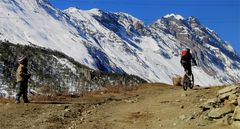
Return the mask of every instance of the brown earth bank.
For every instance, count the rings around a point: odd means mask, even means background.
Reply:
[[[27,104],[16,104],[12,101],[4,99],[0,99],[0,129],[236,129],[236,127],[226,124],[221,120],[209,119],[205,117],[200,106],[203,103],[209,99],[216,97],[217,91],[224,87],[200,88],[195,88],[191,90],[184,91],[181,87],[175,87],[163,84],[145,84],[141,86],[129,89],[111,88],[82,96],[71,96],[43,97],[32,97],[31,103]]]

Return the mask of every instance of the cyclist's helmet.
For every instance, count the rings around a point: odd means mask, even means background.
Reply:
[[[192,52],[190,50],[190,48],[187,48],[185,49],[188,53]]]

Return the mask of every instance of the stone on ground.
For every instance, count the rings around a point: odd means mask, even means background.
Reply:
[[[224,105],[224,107],[220,108],[215,108],[211,110],[208,114],[208,117],[211,118],[218,119],[223,118],[226,114],[234,112],[235,106],[232,104],[227,104],[229,105]]]
[[[234,113],[233,114],[233,119],[239,121],[240,121],[240,106],[237,106],[235,109]]]
[[[218,91],[218,95],[224,94],[230,92],[234,90],[240,89],[240,86],[236,85],[231,85],[233,86],[229,86],[225,88]]]

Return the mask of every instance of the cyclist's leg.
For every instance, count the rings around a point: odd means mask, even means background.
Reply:
[[[187,73],[190,77],[192,74],[192,69],[191,65],[187,65],[186,70],[187,68]]]
[[[188,69],[186,64],[183,65],[183,66],[185,73],[189,73],[188,72]],[[185,74],[183,80],[187,79],[186,78],[186,74]]]
[[[191,79],[191,84],[194,85],[194,77],[192,72],[192,68],[190,64],[188,67],[188,73],[187,73],[189,77],[190,81]]]

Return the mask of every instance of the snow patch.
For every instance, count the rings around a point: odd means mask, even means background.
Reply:
[[[70,69],[71,69],[72,72],[76,73],[76,68],[75,68],[74,64],[71,63],[71,62],[66,59],[61,58],[61,59],[55,56],[53,56],[54,58],[58,60],[59,63],[65,66]]]
[[[184,20],[184,17],[180,15],[172,13],[170,14],[168,14],[163,17],[166,18],[174,18],[178,20]]]

